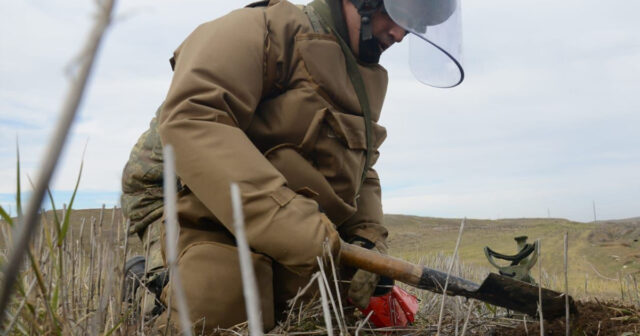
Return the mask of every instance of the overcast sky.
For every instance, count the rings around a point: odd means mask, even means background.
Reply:
[[[592,201],[596,204],[598,220],[640,216],[640,24],[637,19],[640,1],[567,0],[563,1],[540,0],[532,1],[463,1],[465,82],[457,88],[446,90],[425,87],[413,78],[407,65],[407,42],[393,47],[383,56],[382,63],[389,71],[390,83],[381,121],[389,135],[381,150],[382,155],[376,167],[382,178],[384,212],[444,217],[497,218],[528,217],[561,217],[581,221],[593,220]],[[59,203],[66,202],[77,176],[83,148],[87,146],[79,207],[115,206],[118,201],[121,170],[136,139],[144,130],[167,91],[172,76],[168,60],[175,48],[196,26],[244,5],[245,1],[179,0],[135,0],[118,2],[118,19],[107,35],[90,84],[53,184]],[[19,137],[24,185],[28,184],[26,175],[34,176],[58,115],[68,85],[67,68],[86,37],[94,10],[94,1],[33,0],[0,0],[0,205],[15,210],[15,141]]]

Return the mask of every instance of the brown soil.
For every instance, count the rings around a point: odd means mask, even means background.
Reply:
[[[636,307],[614,302],[607,302],[587,301],[585,302],[576,302],[578,314],[571,316],[571,335],[585,335],[589,336],[594,335],[604,336],[613,335],[626,335],[626,332],[631,332],[627,335],[640,335],[640,310]],[[527,323],[527,330],[522,323],[512,328],[503,327],[497,328],[495,335],[506,336],[516,335],[518,336],[527,335],[527,331],[529,335],[540,335],[539,323]],[[545,335],[565,335],[566,330],[565,318],[563,317],[550,321],[545,321],[544,326]]]

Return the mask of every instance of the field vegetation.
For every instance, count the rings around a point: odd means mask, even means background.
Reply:
[[[452,274],[479,282],[490,272],[494,272],[481,250],[486,245],[506,254],[515,254],[514,236],[525,235],[542,241],[542,285],[563,292],[563,233],[570,232],[569,293],[585,303],[579,305],[586,314],[572,318],[583,325],[572,327],[583,335],[619,335],[621,330],[633,334],[640,330],[638,305],[640,301],[636,278],[638,267],[634,254],[639,226],[636,219],[603,223],[577,223],[559,219],[535,219],[467,220],[456,259],[452,259],[460,220],[396,215],[386,215],[385,220],[390,231],[390,253],[396,257],[445,271],[455,260]],[[137,236],[126,237],[126,224],[119,209],[87,209],[83,210],[47,212],[41,216],[42,225],[30,247],[29,258],[20,273],[13,298],[2,327],[3,334],[28,335],[62,334],[69,335],[153,334],[152,320],[144,321],[138,317],[138,304],[122,303],[123,279],[122,269],[126,259],[134,255],[145,255]],[[415,324],[395,332],[403,334],[435,335],[439,329],[441,335],[502,335],[539,334],[538,323],[533,316],[526,318],[499,308],[459,297],[447,298],[441,315],[442,296],[402,286],[420,299],[420,308]],[[352,308],[345,308],[345,316],[323,310],[322,301],[320,297],[313,304],[293,306],[288,319],[271,332],[275,334],[310,335],[328,334],[325,316],[329,314],[335,334],[386,334],[388,330],[375,328],[366,322],[366,317]],[[12,241],[12,226],[5,220],[0,223],[2,230],[2,261],[6,260],[6,245]],[[546,325],[546,330],[564,331],[564,323],[556,322]],[[240,325],[233,329],[220,332],[248,334],[247,325]],[[68,230],[63,239],[59,239],[62,227],[68,218]],[[541,279],[535,266],[533,275],[536,280]],[[328,300],[341,300],[336,294]],[[332,278],[324,274],[330,284]]]

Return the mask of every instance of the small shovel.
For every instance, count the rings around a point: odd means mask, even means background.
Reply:
[[[491,304],[533,316],[537,315],[540,288],[534,285],[496,274],[491,273],[480,285],[464,279],[450,275],[448,282],[446,293],[450,295],[476,299]],[[342,242],[341,251],[341,263],[394,279],[420,289],[428,290],[437,293],[442,293],[447,277],[446,273],[404,261],[393,257],[380,254],[355,245]],[[565,315],[565,294],[542,288],[542,310],[544,319],[553,319]],[[569,297],[570,310],[575,313],[576,309],[573,299]]]

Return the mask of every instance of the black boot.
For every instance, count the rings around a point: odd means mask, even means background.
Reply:
[[[163,268],[157,268],[149,271],[145,275],[145,266],[146,262],[144,257],[140,256],[135,256],[126,261],[124,270],[125,274],[125,281],[122,296],[122,301],[128,303],[141,302],[144,291],[140,291],[142,285],[154,296],[154,307],[147,318],[151,318],[159,315],[164,311],[165,307],[159,299],[163,289],[168,284],[169,278],[169,274],[167,269]]]

